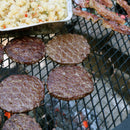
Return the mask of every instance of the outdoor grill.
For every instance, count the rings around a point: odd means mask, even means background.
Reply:
[[[35,37],[40,37],[46,43],[51,39],[57,35],[63,33],[74,33],[83,35],[88,41],[91,47],[91,54],[83,61],[81,65],[90,73],[91,73],[94,85],[94,91],[89,95],[79,100],[65,101],[57,99],[49,95],[49,94],[46,88],[45,92],[45,96],[44,101],[41,102],[41,106],[33,110],[25,113],[36,119],[43,129],[51,130],[53,129],[60,130],[64,129],[65,130],[82,130],[89,129],[87,130],[108,129],[112,129],[123,122],[127,118],[130,113],[130,41],[129,43],[130,37],[111,30],[103,27],[101,21],[94,23],[92,21],[88,21],[83,18],[77,16],[73,16],[72,19],[65,24],[62,30],[55,33],[47,34],[42,33],[36,34],[30,33]],[[4,61],[0,65],[0,81],[13,74],[23,74],[32,75],[38,77],[42,81],[47,81],[47,77],[51,70],[60,65],[59,64],[49,59],[47,55],[42,60],[35,64],[31,65],[22,65],[18,63],[14,62],[4,53]],[[20,35],[31,35],[29,34],[22,31],[17,33],[11,34],[7,34],[5,38],[1,35],[1,40],[0,44],[6,45],[10,39],[16,36],[20,33]],[[5,111],[0,109],[0,130],[7,119],[5,115]],[[117,14],[120,8],[116,8]],[[126,19],[128,25],[130,25],[130,22]],[[112,9],[115,10],[115,7]]]

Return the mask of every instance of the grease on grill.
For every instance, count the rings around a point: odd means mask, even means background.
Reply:
[[[2,81],[0,84],[0,108],[1,108],[9,112],[16,113],[28,111],[33,109],[34,108],[39,106],[40,105],[40,101],[42,101],[44,97],[44,86],[42,82],[37,78],[32,76],[26,75],[12,75]]]
[[[40,126],[35,120],[35,119],[30,117],[30,116],[23,114],[14,114],[11,118],[6,121],[3,127],[3,130],[10,130],[11,129],[18,130],[22,129],[23,130],[28,130],[26,129],[31,130],[42,130]]]
[[[10,41],[5,48],[5,51],[10,58],[15,61],[22,64],[32,64],[37,62],[43,58],[45,54],[45,46],[42,40],[43,39],[33,37],[29,37],[25,36],[27,37],[21,37],[15,38]]]
[[[50,41],[48,43],[46,47],[46,52],[52,60],[53,60],[59,63],[64,64],[75,64],[80,63],[86,58],[89,53],[90,55],[90,47],[87,41],[83,36],[76,34],[62,34],[64,35],[59,35],[55,37]]]
[[[94,89],[93,84],[93,82],[90,75],[83,67],[77,66],[61,66],[56,68],[50,72],[47,83],[47,88],[50,94],[55,97],[59,99],[66,100],[76,100],[84,97],[91,93]]]

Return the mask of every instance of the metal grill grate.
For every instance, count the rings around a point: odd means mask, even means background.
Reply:
[[[65,101],[59,100],[54,98],[49,95],[47,89],[45,92],[45,98],[40,107],[30,112],[26,113],[36,118],[36,121],[40,123],[41,127],[44,129],[54,129],[59,130],[66,129],[64,130],[73,129],[77,130],[80,129],[85,130],[84,121],[88,122],[88,129],[96,130],[97,129],[111,129],[115,127],[123,121],[127,117],[130,112],[130,66],[130,50],[129,37],[125,35],[106,29],[102,26],[100,21],[94,24],[90,21],[87,21],[83,18],[73,16],[72,20],[66,24],[66,33],[76,33],[84,35],[88,40],[91,47],[91,54],[84,60],[82,64],[86,70],[92,74],[94,83],[94,92],[86,97],[79,100],[73,101]],[[1,81],[8,76],[14,74],[25,74],[32,75],[37,77],[41,80],[47,80],[48,75],[51,70],[59,65],[51,60],[49,59],[47,55],[42,60],[35,64],[27,66],[28,65],[22,65],[14,62],[10,59],[4,53],[4,60],[0,67],[0,81]],[[35,37],[41,37],[46,44],[48,40],[53,38],[56,34],[50,34],[44,35],[35,35]],[[1,128],[7,118],[4,115],[4,111],[0,110],[0,114],[2,118]],[[1,44],[5,45],[12,37],[8,36],[7,38],[1,38]]]

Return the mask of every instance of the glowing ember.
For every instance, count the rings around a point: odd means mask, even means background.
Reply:
[[[67,130],[72,129],[72,125],[73,127],[73,129],[78,130],[87,130],[85,129],[90,130],[90,129],[94,130],[97,130],[98,128],[97,124],[96,123],[96,119],[99,124],[101,123],[101,120],[97,117],[95,117],[94,112],[95,111],[88,109],[90,108],[83,108],[83,102],[81,99],[79,102],[71,101],[70,100],[68,105],[67,101],[62,101],[64,100],[59,101],[58,99],[54,98],[52,98],[52,101],[54,105],[55,103],[54,110],[53,112],[52,109],[51,103],[47,103],[46,106],[48,111],[50,115],[55,116],[55,126],[53,126],[57,129],[62,129],[63,127]],[[70,118],[69,109],[71,112],[71,117],[73,121],[71,122]],[[101,129],[104,129],[104,127],[105,126],[101,125]],[[49,97],[47,94],[46,98],[50,98]],[[77,105],[78,102],[78,106],[79,107],[74,106]],[[82,123],[80,122],[83,121]],[[49,99],[45,99],[47,100]]]
[[[83,126],[86,128],[88,128],[88,121],[84,120],[86,121],[83,121]]]
[[[4,111],[4,116],[5,116],[9,119],[10,118],[12,114],[9,112]]]

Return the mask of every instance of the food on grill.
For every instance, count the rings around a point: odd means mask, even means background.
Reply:
[[[73,0],[74,2],[75,3],[81,7],[83,8],[88,7],[89,7],[89,0]],[[111,8],[113,4],[112,4],[111,0],[95,0],[98,2],[110,8]]]
[[[101,19],[103,22],[103,26],[106,28],[110,28],[115,31],[128,35],[130,35],[130,28],[124,25],[119,25],[117,22],[109,20],[106,20],[95,15],[85,11],[83,11],[79,8],[75,8],[74,7],[73,12],[75,15],[80,16],[86,19],[86,20],[90,20],[91,19],[94,23]]]
[[[98,20],[102,20],[103,22],[103,26],[107,28],[110,28],[115,31],[128,35],[130,35],[130,27],[129,27],[125,25],[123,24],[125,24],[125,20],[120,17],[114,12],[108,10],[105,6],[110,7],[112,6],[112,2],[109,0],[88,0],[88,2],[85,1],[87,0],[82,0],[81,2],[78,0],[74,0],[75,3],[79,6],[83,8],[85,8],[86,5],[87,9],[89,7],[95,9],[96,13],[97,11],[97,17],[95,14],[92,14],[86,11],[82,11],[79,7],[77,7],[73,9],[73,13],[78,16],[84,17],[86,20],[90,20],[90,18],[93,22],[97,22]],[[117,0],[117,4],[118,3],[127,11],[128,15],[128,18],[130,13],[129,10],[130,12],[130,7],[127,3],[126,1],[122,0]],[[99,17],[98,15],[102,16],[103,17]]]
[[[105,6],[99,3],[94,0],[90,0],[89,5],[90,7],[95,9],[97,12],[99,14],[105,18],[106,19],[113,21],[115,21],[120,24],[124,24],[125,22],[125,20],[124,20],[120,17],[114,12],[108,10],[104,7]]]
[[[66,100],[76,100],[84,97],[91,93],[94,89],[93,82],[90,75],[83,67],[77,66],[61,66],[56,68],[50,72],[47,82],[47,88],[49,92],[49,94],[59,99]]]
[[[128,15],[128,18],[130,18],[130,7],[125,0],[117,0],[117,2],[120,6],[124,8]]]
[[[101,19],[103,22],[103,26],[106,28],[110,28],[114,30],[115,31],[117,31],[124,34],[129,35],[130,35],[130,28],[124,25],[120,25],[116,22],[115,21],[105,20],[95,15],[85,11],[82,11],[80,8],[76,7],[78,8],[73,8],[73,12],[74,14],[82,17],[86,19],[86,20],[90,20],[91,19],[94,23]]]
[[[106,6],[110,8],[113,6],[112,1],[110,0],[95,0],[100,3],[101,3],[101,4]]]
[[[4,52],[3,47],[0,43],[0,64],[3,60],[3,56]]]
[[[45,46],[42,40],[43,39],[32,37],[18,37],[20,38],[15,38],[10,41],[5,48],[5,51],[10,58],[15,61],[22,64],[32,64],[37,62],[43,58],[45,54]]]
[[[59,35],[55,37],[47,43],[46,48],[46,52],[49,56],[51,58],[55,61],[62,64],[75,64],[80,63],[86,58],[89,53],[90,55],[90,47],[87,41],[83,36],[76,34],[62,34],[64,35]]]
[[[0,0],[0,28],[3,29],[7,28],[23,26],[35,24],[42,22],[58,21],[61,20],[65,19],[67,16],[67,1],[65,0],[32,0],[34,1],[28,0]]]
[[[88,7],[89,7],[89,1],[85,0],[73,0],[76,4],[83,8]]]
[[[42,101],[44,97],[44,86],[42,82],[37,78],[32,76],[26,75],[12,75],[2,81],[0,84],[0,108],[9,112],[16,113],[28,111],[33,109],[34,108],[39,106],[40,105],[40,101]]]
[[[119,24],[114,21],[111,21],[103,20],[103,26],[107,28],[110,28],[121,33],[128,35],[130,35],[130,28],[124,25],[117,25]]]
[[[86,20],[90,20],[91,19],[94,23],[98,21],[100,18],[101,20],[101,18],[93,14],[86,11],[82,11],[81,9],[77,7],[78,8],[73,8],[73,13],[78,16],[84,17]]]
[[[30,116],[23,114],[14,114],[11,118],[7,120],[3,126],[2,130],[42,130],[42,129],[39,124],[35,121],[35,119],[30,117]]]

